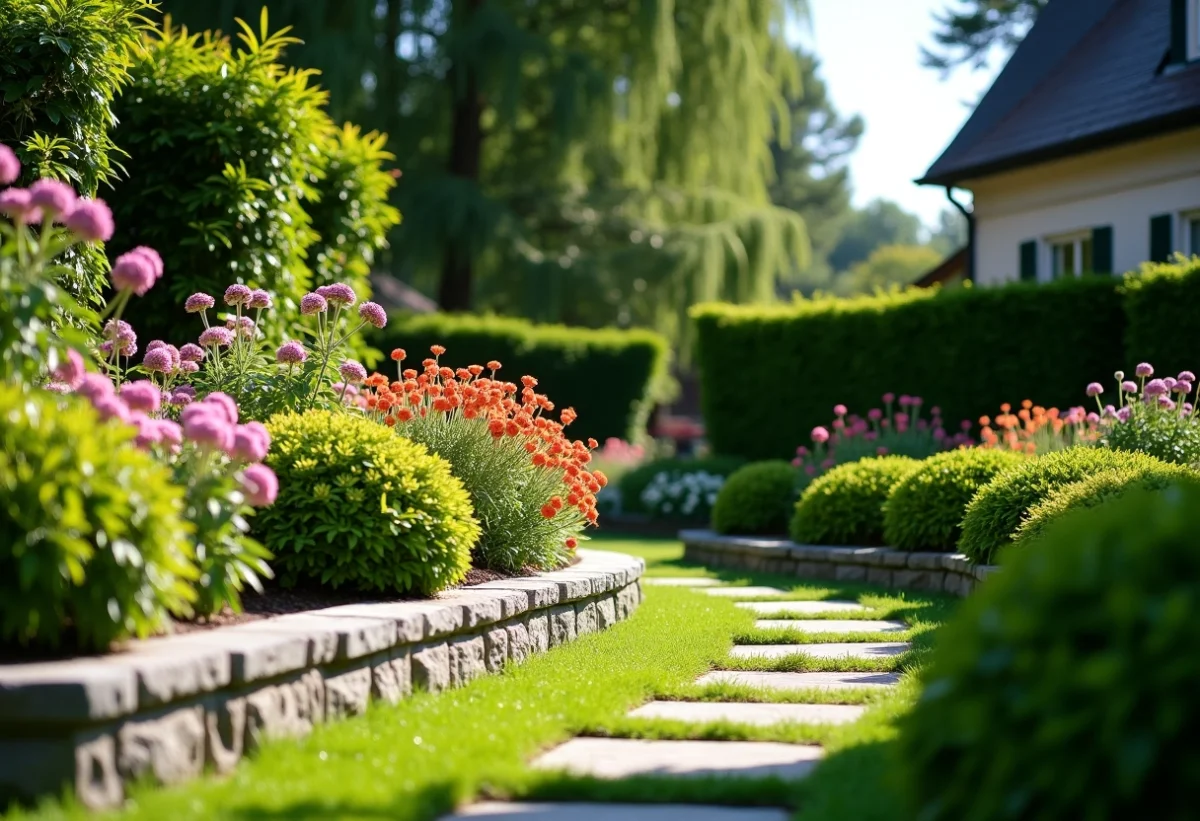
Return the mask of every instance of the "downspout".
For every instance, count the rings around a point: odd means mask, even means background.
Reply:
[[[967,257],[966,264],[965,279],[972,282],[975,280],[976,266],[976,221],[972,210],[968,210],[965,206],[954,197],[953,186],[948,185],[945,190],[948,199],[951,203],[967,220],[968,232]]]

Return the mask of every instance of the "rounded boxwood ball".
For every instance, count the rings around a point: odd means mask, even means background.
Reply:
[[[796,492],[796,469],[786,461],[765,461],[744,466],[729,476],[719,493],[712,512],[712,527],[719,534],[769,535],[785,534]]]
[[[1005,565],[964,602],[953,619],[939,630],[932,656],[922,675],[924,691],[911,713],[900,721],[895,763],[899,783],[907,790],[913,807],[901,815],[928,821],[1016,821],[1072,819],[1188,819],[1196,817],[1195,789],[1200,780],[1200,705],[1195,688],[1200,678],[1200,550],[1195,549],[1200,490],[1193,479],[1162,491],[1135,490],[1093,509],[1076,511],[1051,525],[1036,543],[1012,553]]]
[[[918,468],[906,476],[893,488],[885,506],[884,517],[884,539],[887,544],[901,550],[952,552],[956,547],[965,508],[979,489],[1005,470],[1011,469],[1025,462],[1027,457],[1010,451],[978,448],[964,448],[937,454],[923,461]]]
[[[1000,550],[1011,543],[1020,524],[1034,506],[1062,487],[1114,468],[1148,468],[1167,464],[1146,454],[1087,447],[1076,447],[1040,456],[1013,470],[1003,473],[981,488],[966,508],[958,549],[977,564],[992,564]]]
[[[878,545],[883,543],[883,507],[893,487],[921,464],[916,460],[901,456],[884,456],[868,458],[838,466],[816,479],[807,487],[797,504],[791,523],[790,533],[793,541],[803,544],[824,545]]]
[[[387,593],[430,595],[462,580],[469,569],[471,549],[481,535],[468,494],[446,461],[374,420],[338,412],[315,410],[301,414],[291,413],[272,416],[267,425],[273,443],[266,462],[279,476],[280,492],[274,505],[260,510],[253,521],[254,533],[274,555],[273,567],[284,586],[305,583]]]

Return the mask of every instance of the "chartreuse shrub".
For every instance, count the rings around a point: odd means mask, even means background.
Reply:
[[[1194,818],[1195,785],[1200,778],[1200,703],[1195,696],[1195,683],[1200,676],[1200,635],[1194,618],[1200,595],[1200,552],[1195,549],[1200,490],[1191,480],[1162,492],[1135,491],[1110,504],[1075,512],[1048,527],[1034,549],[1013,552],[1004,569],[967,600],[954,619],[941,629],[930,664],[923,670],[924,693],[910,714],[901,719],[896,759],[897,782],[908,788],[912,816],[929,821],[1044,819]]]
[[[279,478],[279,493],[274,506],[260,510],[253,523],[253,532],[275,556],[272,565],[283,584],[313,583],[381,593],[430,595],[462,580],[469,568],[470,550],[480,535],[468,494],[444,460],[368,418],[315,409],[304,414],[288,413],[271,417],[267,426],[272,442],[267,462]]]
[[[923,461],[917,469],[907,475],[894,486],[885,506],[884,521],[884,539],[887,544],[901,550],[953,552],[957,544],[965,508],[978,490],[1002,472],[1022,464],[1026,458],[1011,451],[965,448],[935,455]]]
[[[1056,490],[1030,509],[1014,535],[1014,543],[1025,544],[1043,534],[1049,525],[1076,510],[1092,508],[1122,496],[1135,489],[1160,490],[1175,482],[1198,477],[1194,470],[1178,465],[1157,463],[1107,470]]]
[[[703,521],[709,520],[713,506],[727,477],[743,466],[744,461],[736,458],[709,457],[697,459],[671,458],[658,459],[631,470],[622,477],[619,488],[621,493],[623,510],[668,519],[682,518]]]
[[[797,470],[786,461],[767,461],[744,466],[729,476],[719,492],[712,511],[712,527],[718,534],[785,534],[796,495]]]
[[[1144,454],[1085,447],[1077,447],[1040,456],[998,476],[979,490],[966,509],[958,548],[973,561],[980,564],[993,563],[999,550],[1011,544],[1019,526],[1030,510],[1062,487],[1088,478],[1100,472],[1116,469],[1145,470],[1166,465],[1162,461]]]
[[[0,388],[0,560],[0,641],[43,646],[73,645],[85,650],[102,650],[114,641],[133,636],[143,637],[162,627],[169,613],[186,614],[195,595],[191,584],[197,577],[187,525],[182,521],[183,491],[172,483],[170,471],[148,453],[134,447],[135,427],[103,422],[88,404],[4,384]]]
[[[814,481],[805,490],[796,506],[790,525],[791,539],[797,543],[821,545],[877,545],[883,542],[884,520],[883,508],[893,488],[920,465],[919,461],[900,456],[883,456],[869,458],[836,467]]]
[[[609,436],[634,441],[644,436],[647,419],[655,402],[663,398],[668,382],[668,347],[664,338],[647,330],[591,329],[532,324],[522,319],[455,315],[393,315],[386,329],[372,333],[367,340],[381,350],[427,351],[434,344],[443,345],[464,362],[501,361],[505,373],[515,376],[534,374],[543,390],[553,396],[558,407],[572,407],[580,414],[572,434],[604,442]]]

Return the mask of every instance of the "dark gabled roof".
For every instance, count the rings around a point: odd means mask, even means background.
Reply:
[[[1170,0],[1052,0],[961,131],[918,183],[945,185],[1177,128],[1200,124],[1200,63],[1163,68],[1171,42]]]
[[[935,267],[913,283],[914,287],[927,288],[936,284],[943,283],[959,275],[965,274],[968,260],[969,246],[966,246],[949,256]]]

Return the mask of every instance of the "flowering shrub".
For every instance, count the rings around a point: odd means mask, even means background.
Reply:
[[[778,460],[750,464],[741,468],[728,477],[718,493],[712,511],[712,529],[721,534],[777,535],[786,533],[790,516],[796,499],[796,469],[786,461]]]
[[[743,460],[721,457],[695,459],[675,458],[659,459],[631,470],[622,478],[619,488],[622,499],[622,508],[625,512],[647,514],[658,518],[677,519],[687,517],[680,509],[686,502],[693,512],[690,517],[700,521],[707,521],[711,516],[711,509],[726,478],[745,464]]]
[[[1009,403],[1001,404],[1001,413],[994,417],[984,416],[980,418],[980,447],[1037,455],[1068,449],[1077,445],[1092,444],[1098,440],[1100,418],[1097,413],[1087,413],[1083,407],[1072,407],[1064,415],[1056,408],[1046,408],[1035,405],[1028,399],[1021,402],[1021,409],[1014,414]]]
[[[195,595],[191,586],[197,576],[184,510],[183,492],[171,482],[170,470],[133,445],[136,431],[127,425],[107,424],[88,403],[14,385],[0,385],[0,546],[0,641],[53,646],[70,644],[86,650],[103,650],[114,640],[151,634],[165,623],[168,613],[187,614]]]
[[[890,455],[869,458],[838,466],[811,483],[800,497],[790,524],[791,539],[799,544],[868,546],[883,544],[884,517],[883,508],[891,490],[906,476],[921,465],[909,457]]]
[[[835,419],[829,427],[817,426],[811,433],[813,448],[798,446],[792,464],[801,470],[800,481],[802,487],[835,466],[857,461],[870,456],[897,455],[921,459],[939,451],[970,445],[969,422],[964,421],[960,426],[961,430],[953,434],[947,433],[938,406],[932,407],[929,420],[921,418],[922,398],[904,395],[898,398],[898,410],[894,409],[897,398],[893,393],[883,394],[883,407],[869,410],[865,419],[850,413],[844,404],[834,406]]]
[[[273,417],[267,424],[274,443],[267,461],[281,479],[278,502],[255,517],[254,531],[275,554],[275,566],[284,585],[307,583],[386,593],[430,595],[463,579],[469,567],[470,553],[480,534],[467,492],[444,460],[370,419],[322,409],[299,414],[289,413]]]
[[[596,441],[569,441],[564,430],[577,417],[573,409],[565,408],[553,419],[554,403],[536,391],[537,379],[523,375],[521,387],[496,378],[502,364],[496,360],[455,370],[439,362],[446,349],[435,344],[420,370],[402,368],[407,353],[397,348],[390,356],[397,364],[397,381],[376,373],[367,379],[363,403],[368,414],[449,461],[452,470],[468,490],[483,530],[474,557],[476,565],[515,573],[528,567],[549,568],[562,564],[576,547],[585,526],[598,522],[595,494],[608,483],[604,472],[588,469]]]
[[[1103,406],[1100,398],[1105,389],[1098,383],[1088,384],[1087,391],[1104,413],[1104,422],[1099,440],[1101,445],[1110,449],[1143,452],[1172,463],[1194,465],[1200,464],[1200,423],[1192,396],[1196,382],[1195,373],[1183,370],[1177,377],[1154,378],[1154,368],[1148,363],[1140,363],[1135,370],[1135,380],[1127,380],[1122,372],[1116,372],[1118,407]]]

